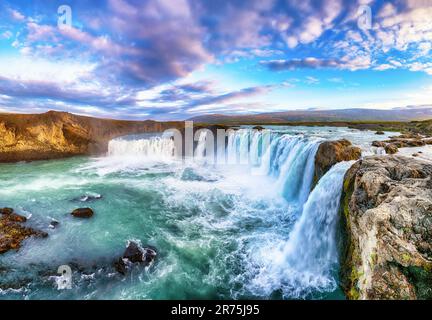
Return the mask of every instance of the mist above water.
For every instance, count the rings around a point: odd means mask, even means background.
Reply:
[[[12,270],[0,279],[0,298],[63,298],[67,299],[106,298],[116,299],[255,298],[310,298],[343,297],[337,288],[337,254],[335,246],[338,202],[343,175],[349,164],[337,165],[325,175],[311,193],[315,153],[321,140],[348,135],[357,138],[359,146],[368,139],[367,134],[340,128],[313,129],[291,128],[273,131],[269,147],[263,148],[262,133],[241,129],[228,136],[227,157],[236,161],[228,165],[214,165],[206,161],[206,154],[202,145],[197,147],[198,161],[186,163],[175,157],[172,141],[169,137],[134,136],[111,141],[108,156],[94,159],[82,158],[0,166],[0,177],[4,182],[0,189],[0,206],[9,206],[26,215],[32,214],[29,224],[50,233],[46,240],[29,239],[19,252],[0,256],[0,267]],[[111,263],[121,255],[128,240],[135,240],[158,248],[158,260],[150,269],[136,268],[124,278],[115,272]],[[73,201],[87,194],[96,194],[104,197],[89,204],[96,212],[92,219],[84,221],[74,219],[67,213],[84,204]],[[52,277],[61,264],[71,264],[75,275],[72,290],[58,291]],[[52,217],[61,223],[55,230],[47,228]]]

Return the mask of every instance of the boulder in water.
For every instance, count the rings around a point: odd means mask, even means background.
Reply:
[[[254,125],[253,130],[256,130],[261,131],[265,129],[264,127],[260,126],[255,126]]]
[[[76,209],[71,213],[74,217],[81,218],[89,218],[93,216],[94,215],[94,211],[90,208],[80,208]]]
[[[377,147],[385,147],[387,144],[385,142],[381,141],[373,141],[372,144],[372,146]]]
[[[4,253],[10,250],[17,250],[21,247],[21,243],[27,238],[31,236],[40,237],[44,238],[48,236],[47,233],[23,226],[22,223],[26,222],[27,219],[23,216],[16,214],[13,209],[9,208],[0,209],[0,254]]]
[[[368,157],[354,164],[346,174],[341,206],[343,210],[341,216],[344,237],[343,252],[341,252],[341,276],[342,286],[349,299],[432,299],[432,165],[423,161],[405,157],[389,155]]]
[[[382,131],[378,131],[374,133],[377,135],[382,135],[386,134]]]
[[[142,247],[138,244],[136,242],[130,241],[122,257],[115,263],[115,267],[118,272],[124,275],[131,266],[136,263],[143,264],[144,266],[148,266],[153,263],[154,259],[155,259],[157,254],[156,250],[152,247]]]
[[[321,143],[316,154],[315,161],[315,167],[314,184],[316,184],[323,175],[335,164],[342,161],[358,160],[361,156],[361,149],[352,145],[351,141],[344,139],[334,141],[326,141]]]
[[[15,211],[11,208],[1,208],[0,210],[0,214],[5,215],[9,215],[13,213]]]
[[[387,154],[394,154],[398,152],[398,147],[395,145],[391,143],[390,144],[386,144],[384,147],[384,151],[385,150]]]

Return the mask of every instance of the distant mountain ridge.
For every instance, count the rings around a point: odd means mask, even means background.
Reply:
[[[402,121],[425,120],[432,119],[432,107],[418,107],[416,108],[402,108],[386,110],[378,109],[366,109],[356,108],[333,110],[298,110],[257,114],[235,115],[230,115],[212,114],[193,117],[187,120],[204,123],[215,124],[247,124],[245,123],[256,124],[285,123],[292,122],[320,122],[351,121]]]

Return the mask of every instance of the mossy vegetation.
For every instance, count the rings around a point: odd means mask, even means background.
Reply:
[[[400,266],[400,268],[407,277],[409,282],[413,284],[416,292],[417,299],[424,299],[428,300],[432,299],[432,272],[430,266],[424,267],[413,266],[405,267]]]
[[[351,231],[350,212],[349,205],[354,189],[354,184],[353,175],[350,174],[351,168],[347,173],[344,180],[343,189],[341,200],[341,228],[342,232],[341,259],[341,267],[340,274],[342,287],[348,299],[355,300],[360,299],[360,293],[358,287],[358,282],[363,273],[357,267],[361,261],[361,257],[358,251],[358,249],[351,236],[352,232]]]

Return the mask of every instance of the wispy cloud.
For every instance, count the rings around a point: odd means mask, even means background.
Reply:
[[[278,109],[299,97],[296,90],[315,89],[355,75],[360,70],[381,75],[402,70],[424,76],[432,75],[432,27],[430,21],[432,6],[426,1],[402,0],[395,1],[333,0],[251,0],[247,1],[227,0],[189,0],[161,1],[109,0],[105,2],[93,2],[69,1],[73,14],[73,26],[58,28],[55,19],[56,9],[51,2],[40,2],[34,7],[34,0],[24,2],[4,1],[0,4],[0,48],[10,56],[2,57],[0,65],[0,92],[4,109],[12,106],[10,101],[39,111],[46,106],[64,108],[69,104],[73,110],[96,114],[122,112],[131,116],[181,117],[191,112],[232,111],[266,108]],[[372,28],[367,30],[357,27],[358,9],[361,4],[370,4],[373,14]],[[301,104],[312,97],[306,93]],[[387,84],[397,79],[388,77]],[[313,102],[320,101],[321,97],[315,96]],[[195,80],[184,81],[198,74]]]

